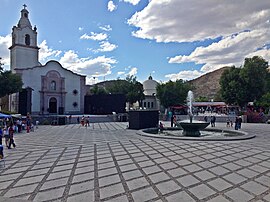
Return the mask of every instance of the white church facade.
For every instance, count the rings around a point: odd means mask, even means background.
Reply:
[[[12,44],[10,48],[10,61],[11,59],[10,67],[13,73],[17,73],[21,76],[23,83],[23,88],[28,90],[24,96],[20,96],[19,93],[10,97],[10,110],[21,113],[26,111],[32,114],[76,114],[84,112],[84,97],[87,91],[86,80],[86,76],[80,75],[64,68],[58,61],[49,61],[43,66],[39,61],[39,48],[37,45],[37,28],[32,26],[29,20],[29,13],[25,5],[21,12],[21,16],[17,25],[12,28]]]

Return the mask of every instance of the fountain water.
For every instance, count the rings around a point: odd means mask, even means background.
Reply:
[[[190,123],[192,123],[193,117],[192,107],[193,105],[194,96],[193,92],[189,90],[188,93],[187,98],[187,102],[189,109],[189,111],[188,111]]]
[[[187,99],[187,103],[189,107],[189,113],[188,111],[189,119],[189,123],[188,121],[184,121],[179,123],[180,125],[183,129],[183,135],[188,136],[194,137],[198,137],[201,135],[200,130],[202,130],[206,128],[209,124],[210,123],[204,122],[199,121],[193,122],[193,117],[192,108],[193,104],[194,96],[192,91],[189,91],[188,94]]]

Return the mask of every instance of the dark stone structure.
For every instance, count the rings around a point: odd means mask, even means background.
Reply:
[[[129,129],[141,129],[157,127],[158,126],[159,116],[159,111],[157,110],[136,110],[134,111],[129,111]]]
[[[85,96],[84,109],[84,113],[87,114],[101,115],[112,114],[112,112],[121,113],[125,113],[126,100],[125,95],[121,94],[106,94],[102,95],[91,95]]]
[[[29,113],[31,114],[32,97],[32,91],[33,89],[29,87],[28,87],[24,89],[20,92],[19,93],[19,100],[18,109],[18,113],[23,115],[26,116],[28,112]]]

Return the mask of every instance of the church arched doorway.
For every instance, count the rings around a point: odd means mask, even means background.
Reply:
[[[49,103],[49,113],[57,113],[57,99],[55,97],[51,97],[53,98],[50,98]]]

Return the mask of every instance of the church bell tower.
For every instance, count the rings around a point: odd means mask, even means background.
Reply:
[[[37,29],[35,26],[33,29],[28,17],[29,17],[29,13],[27,9],[26,10],[27,5],[23,5],[24,7],[21,11],[21,16],[17,26],[13,26],[12,31],[12,46],[8,49],[10,49],[10,57],[11,63],[10,65],[12,72],[16,72],[16,70],[37,66],[40,64],[38,60],[39,49],[37,45]]]

